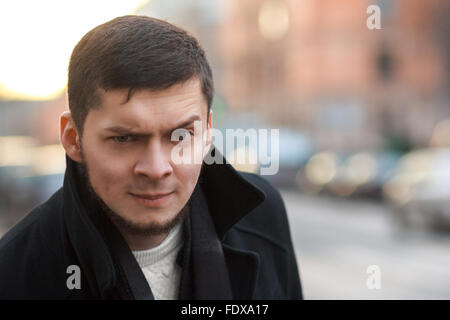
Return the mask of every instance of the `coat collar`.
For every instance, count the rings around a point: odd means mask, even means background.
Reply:
[[[186,218],[185,223],[185,240],[182,255],[182,264],[183,270],[179,298],[183,300],[188,299],[194,299],[198,300],[211,299],[217,300],[228,299],[232,299],[233,295],[226,261],[221,241],[219,239],[201,186],[197,183],[189,202],[189,213]]]
[[[204,191],[217,232],[219,239],[223,240],[226,233],[233,225],[264,201],[266,197],[265,192],[251,182],[243,175],[234,169],[227,161],[223,155],[213,146],[210,152],[213,157],[219,162],[208,165],[204,163],[202,170],[201,178],[204,185]]]
[[[105,270],[114,270],[114,264],[108,248],[101,235],[96,229],[89,216],[83,204],[82,197],[79,190],[82,187],[77,185],[77,180],[76,163],[66,156],[66,162],[67,166],[64,179],[63,192],[63,217],[68,236],[80,264],[81,270],[86,277],[90,288],[95,296],[100,297],[111,288],[115,286],[117,279],[116,274],[112,272],[105,272]]]
[[[223,240],[228,230],[236,223],[265,200],[266,196],[264,192],[231,166],[217,149],[213,147],[209,152],[218,162],[210,165],[204,164],[200,178],[191,198],[191,211],[184,228],[192,230],[186,233],[190,238],[185,239],[188,246],[184,250],[183,279],[180,291],[180,298],[195,297],[195,299],[253,299],[259,274],[260,259],[258,253],[225,244]],[[203,277],[198,277],[199,273]]]

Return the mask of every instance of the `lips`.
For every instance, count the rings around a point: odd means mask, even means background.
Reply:
[[[169,192],[167,193],[149,194],[143,194],[129,193],[132,195],[139,198],[150,200],[154,200],[161,199],[173,193],[174,192]]]
[[[170,192],[168,193],[156,193],[152,194],[148,193],[144,194],[140,193],[137,194],[133,193],[129,193],[137,202],[146,207],[153,207],[151,208],[161,207],[167,204],[171,197],[174,192]]]

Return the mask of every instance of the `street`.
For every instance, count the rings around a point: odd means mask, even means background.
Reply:
[[[385,204],[360,200],[348,200],[308,195],[286,190],[282,194],[289,215],[292,236],[299,266],[303,290],[305,299],[450,299],[450,235],[446,235],[415,231],[403,232],[391,222],[391,211]],[[380,289],[368,289],[366,283],[371,274],[367,273],[367,268],[373,265],[379,266],[380,275]]]

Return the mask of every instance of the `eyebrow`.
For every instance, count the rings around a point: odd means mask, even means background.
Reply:
[[[118,126],[113,126],[105,128],[105,130],[119,135],[126,135],[147,136],[151,134],[148,134],[136,132],[134,128],[130,127]],[[194,121],[201,120],[200,116],[196,114],[195,114],[184,120],[167,131],[170,132],[178,128],[186,127],[187,126],[193,123]]]

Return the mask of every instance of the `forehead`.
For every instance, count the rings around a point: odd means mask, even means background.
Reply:
[[[88,125],[88,118],[91,118],[89,122],[100,128],[105,128],[115,125],[120,125],[142,131],[153,131],[166,128],[186,118],[196,115],[202,120],[206,120],[207,107],[206,102],[201,90],[200,81],[195,78],[182,83],[176,84],[166,89],[157,90],[149,89],[136,90],[127,102],[127,96],[130,89],[116,89],[101,93],[101,103],[100,108],[91,110],[86,121],[86,125]]]

